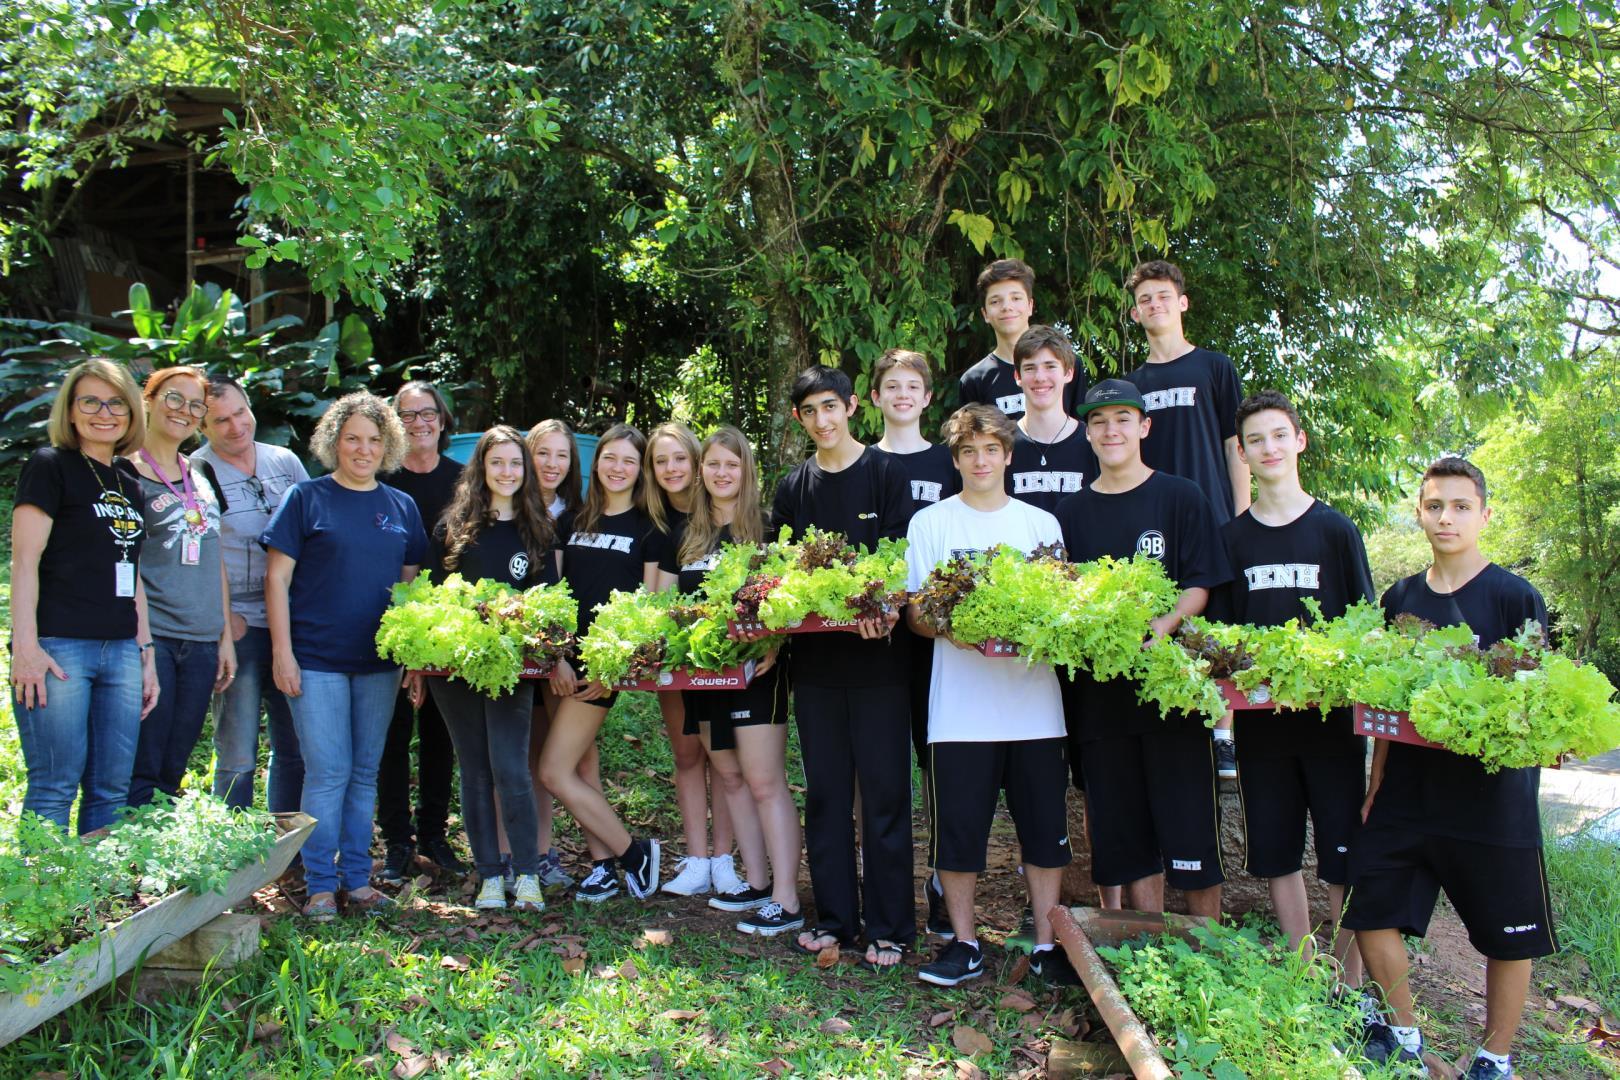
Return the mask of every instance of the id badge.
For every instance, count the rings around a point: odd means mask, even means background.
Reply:
[[[116,564],[115,580],[116,596],[120,598],[131,598],[135,597],[136,581],[136,567],[131,561],[121,561]]]
[[[182,542],[182,554],[181,561],[183,565],[193,566],[200,564],[200,540],[193,536],[186,536]]]

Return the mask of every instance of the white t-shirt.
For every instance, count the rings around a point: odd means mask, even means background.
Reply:
[[[928,725],[928,742],[986,742],[1021,741],[1065,736],[1065,727],[1058,679],[1051,665],[1027,665],[1022,659],[986,657],[937,638],[934,642]],[[1039,545],[1062,543],[1061,530],[1054,515],[1012,498],[1001,509],[986,513],[967,506],[957,495],[916,512],[908,529],[908,589],[920,590],[934,566],[959,553],[984,551],[1001,543],[1027,553]]]

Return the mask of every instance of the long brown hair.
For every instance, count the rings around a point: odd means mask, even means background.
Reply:
[[[659,531],[669,535],[671,528],[671,519],[676,510],[668,492],[657,482],[651,460],[659,439],[668,438],[677,442],[689,455],[691,476],[687,490],[689,499],[694,488],[701,486],[700,457],[700,445],[690,428],[678,421],[669,421],[660,424],[651,430],[646,437],[647,451],[643,467],[641,489],[647,513]]]
[[[700,560],[718,546],[722,527],[714,521],[714,508],[706,486],[702,481],[702,462],[712,447],[719,446],[736,455],[741,460],[742,476],[730,530],[733,543],[759,543],[764,537],[764,525],[760,505],[760,491],[753,452],[745,435],[737,428],[727,425],[717,429],[703,441],[699,458],[699,482],[693,490],[691,511],[677,558],[684,565]]]
[[[536,424],[527,435],[526,448],[532,460],[538,441],[550,434],[561,434],[567,438],[572,453],[569,470],[556,492],[564,501],[564,512],[578,512],[582,502],[582,472],[578,444],[573,431],[565,422],[559,419],[546,419]]]
[[[488,454],[499,445],[512,443],[518,446],[523,463],[523,479],[513,498],[514,519],[532,566],[538,566],[554,546],[555,528],[542,500],[538,476],[523,435],[510,425],[498,425],[489,429],[481,436],[458,479],[452,499],[444,513],[439,528],[444,534],[443,568],[447,571],[457,570],[462,553],[475,542],[482,530],[497,520],[486,479],[485,462]]]
[[[646,440],[639,430],[631,425],[620,423],[612,426],[599,437],[593,462],[593,482],[589,485],[584,502],[575,518],[574,531],[578,533],[591,533],[595,531],[604,515],[607,498],[605,487],[595,473],[603,449],[613,442],[628,441],[641,458],[645,458]],[[639,510],[644,508],[643,489],[639,481],[631,487],[632,507]],[[643,460],[641,467],[646,467]]]

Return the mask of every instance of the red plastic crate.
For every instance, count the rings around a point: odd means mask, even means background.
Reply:
[[[978,644],[976,648],[982,655],[992,658],[1014,658],[1020,655],[1019,646],[1014,642],[1003,639],[993,638]]]
[[[542,665],[527,659],[519,675],[519,679],[530,680],[540,680],[549,679],[553,672],[555,665],[551,664]],[[454,676],[456,672],[446,669],[423,669],[418,672],[424,676],[435,677],[447,677]]]
[[[1353,707],[1353,733],[1427,748],[1444,749],[1441,745],[1426,739],[1417,733],[1412,726],[1407,712],[1379,709],[1356,703]]]
[[[859,632],[858,620],[853,619],[841,620],[830,620],[815,614],[809,614],[798,624],[773,631],[760,622],[752,622],[728,621],[727,626],[730,635],[747,634],[752,635],[767,634],[788,635],[840,631]]]
[[[1237,711],[1274,711],[1277,707],[1270,694],[1269,688],[1265,683],[1246,693],[1238,688],[1231,679],[1218,679],[1217,684],[1230,709]]]
[[[753,681],[756,669],[756,661],[750,660],[740,665],[719,671],[664,670],[655,679],[627,680],[614,684],[613,691],[637,691],[670,692],[684,690],[733,690],[745,688]]]

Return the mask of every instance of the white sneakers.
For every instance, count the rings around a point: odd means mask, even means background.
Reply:
[[[682,896],[690,896],[708,893],[712,886],[711,870],[712,860],[706,857],[686,856],[677,861],[677,875],[662,886],[662,892]]]
[[[543,911],[545,906],[541,887],[537,875],[517,875],[513,884],[514,900],[512,905],[517,911],[532,912]],[[486,910],[502,910],[508,907],[506,896],[507,888],[504,876],[484,878],[474,905],[475,909]]]
[[[501,876],[483,878],[480,891],[474,905],[476,909],[485,910],[502,910],[507,907],[505,881]]]
[[[678,871],[675,877],[663,885],[662,891],[673,895],[688,896],[702,895],[708,893],[729,894],[744,887],[737,874],[733,857],[730,853],[711,857],[686,856],[677,862]]]

